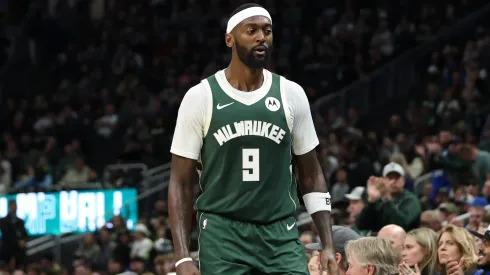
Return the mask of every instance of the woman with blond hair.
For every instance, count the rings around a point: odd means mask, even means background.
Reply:
[[[414,273],[424,275],[432,275],[436,266],[437,258],[437,234],[432,229],[426,228],[420,228],[408,232],[403,245],[401,256],[400,273],[403,275],[413,275]]]
[[[438,241],[438,250],[437,265],[439,268],[442,275],[450,275],[473,274],[475,270],[475,268],[478,258],[476,254],[475,246],[473,238],[469,232],[464,228],[455,226],[450,224],[446,226],[440,231]]]
[[[346,245],[345,249],[349,266],[346,275],[390,275],[397,274],[399,271],[398,265],[399,261],[399,253],[392,247],[391,243],[387,240],[375,237],[364,237],[357,240],[349,241]]]

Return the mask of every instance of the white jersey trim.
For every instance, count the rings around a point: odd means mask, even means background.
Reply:
[[[202,82],[204,88],[207,93],[207,97],[206,116],[204,121],[203,130],[203,138],[206,137],[209,129],[212,117],[213,109],[213,100],[212,91],[209,83],[207,79],[204,79],[200,82]]]

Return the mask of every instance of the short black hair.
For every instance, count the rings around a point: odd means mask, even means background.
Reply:
[[[230,18],[234,15],[243,10],[253,7],[260,7],[264,8],[260,5],[255,3],[246,3],[248,4],[244,4],[235,9],[230,15]]]

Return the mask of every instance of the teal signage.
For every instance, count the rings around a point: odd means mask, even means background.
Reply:
[[[138,218],[137,195],[136,189],[114,189],[110,190],[70,191],[65,191],[54,193],[23,193],[12,195],[0,196],[0,217],[6,216],[8,212],[8,201],[16,199],[17,205],[17,216],[24,220],[27,232],[30,236],[41,235],[57,235],[67,233],[80,233],[91,232],[103,226],[115,215],[121,215],[127,223],[127,227],[131,230],[137,222]]]

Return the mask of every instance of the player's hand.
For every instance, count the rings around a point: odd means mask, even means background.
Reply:
[[[327,272],[328,275],[339,275],[339,271],[338,266],[335,255],[331,249],[326,248],[322,250],[320,255],[321,269],[323,272]]]
[[[182,262],[176,269],[176,274],[179,275],[201,275],[201,273],[193,262]]]

